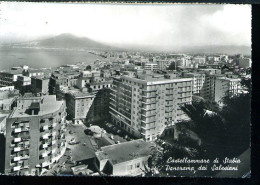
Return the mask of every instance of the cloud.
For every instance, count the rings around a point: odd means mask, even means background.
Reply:
[[[250,45],[251,41],[251,5],[187,5],[180,4],[166,5],[128,5],[110,4],[54,3],[32,3],[2,2],[1,6],[2,14],[2,18],[0,22],[0,42],[30,40],[56,35],[63,33],[71,33],[80,36],[84,36],[99,41],[111,44],[124,45],[144,45],[168,47],[200,45],[209,45],[216,44],[229,45],[233,44],[238,45]]]

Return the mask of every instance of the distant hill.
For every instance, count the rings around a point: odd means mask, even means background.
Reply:
[[[247,46],[225,45],[194,46],[182,46],[168,47],[160,46],[152,45],[154,46],[148,45],[140,45],[130,44],[132,45],[122,43],[118,45],[118,44],[111,46],[92,40],[86,37],[78,37],[71,34],[65,33],[60,35],[49,38],[27,42],[15,43],[6,44],[2,44],[2,46],[25,46],[36,47],[59,48],[75,48],[98,49],[102,49],[106,50],[107,49],[121,51],[121,50],[142,51],[147,51],[160,52],[160,51],[177,53],[198,54],[226,54],[231,55],[238,54],[251,55],[251,47]]]
[[[98,48],[102,49],[109,48],[113,48],[110,46],[108,46],[104,44],[97,42],[85,37],[77,37],[71,34],[62,34],[48,39],[40,40],[38,41],[37,45],[40,46],[45,47],[64,48],[87,48],[94,49]]]

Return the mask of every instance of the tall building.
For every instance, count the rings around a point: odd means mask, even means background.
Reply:
[[[194,80],[192,81],[193,87],[193,94],[195,95],[199,95],[201,91],[201,90],[203,87],[205,80],[205,74],[201,73],[184,73],[184,77],[191,78]]]
[[[18,75],[17,80],[14,84],[15,84],[15,88],[20,91],[21,94],[23,94],[27,92],[30,92],[31,90],[31,78],[27,76],[19,76]]]
[[[238,78],[234,79],[225,77],[218,77],[220,78],[216,78],[215,83],[215,97],[214,101],[221,104],[221,100],[224,96],[229,95],[227,96],[232,96],[238,94],[240,89],[241,89],[240,85],[240,81],[242,81]]]
[[[48,95],[49,93],[49,78],[45,77],[32,77],[31,80],[31,89],[32,93],[37,94]]]
[[[122,76],[119,78],[114,78],[112,90],[110,98],[110,107],[111,121],[126,131],[138,137],[142,137],[146,140],[153,140],[164,131],[167,126],[171,126],[180,120],[187,119],[186,115],[181,110],[180,106],[187,103],[191,103],[192,97],[192,78],[177,78],[171,79],[167,78],[163,75],[153,74],[143,74],[138,76]]]
[[[103,72],[93,70],[91,71],[81,71],[80,76],[77,81],[77,87],[81,89],[82,90],[87,89],[87,91],[92,93],[96,95],[95,96],[90,108],[88,112],[87,111],[86,121],[85,123],[89,124],[93,124],[97,122],[107,120],[109,117],[109,111],[108,113],[109,107],[109,98],[112,81],[108,76],[110,76],[108,73],[106,74]]]
[[[169,66],[171,62],[168,60],[156,60],[157,66],[158,64],[158,69],[161,70],[166,70]]]
[[[75,92],[70,92],[66,94],[66,99],[67,111],[68,115],[74,122],[76,124],[84,123],[87,117],[87,113],[88,113],[91,106],[94,100],[95,96],[95,94],[94,93],[82,92],[79,91]]]
[[[17,99],[17,106],[9,116],[6,121],[6,133],[5,156],[5,173],[8,174],[31,175],[40,174],[44,168],[48,168],[62,156],[66,149],[65,134],[65,118],[66,114],[65,109],[66,109],[65,102],[61,101],[56,101],[56,96],[45,96],[43,97],[27,97],[29,98],[22,97]]]

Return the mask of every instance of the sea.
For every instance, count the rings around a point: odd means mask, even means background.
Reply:
[[[104,61],[105,59],[101,56],[90,53],[86,50],[82,49],[72,49],[50,48],[36,48],[38,47],[32,48],[10,47],[0,47],[0,71],[8,69],[15,67],[26,65],[32,68],[38,69],[39,68],[53,68],[58,67],[65,64],[74,64],[83,62],[87,64],[90,64],[97,60]]]

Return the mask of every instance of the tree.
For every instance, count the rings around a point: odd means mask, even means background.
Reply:
[[[241,85],[249,91],[247,93],[239,94],[235,96],[227,96],[223,98],[223,101],[224,105],[220,113],[224,121],[227,133],[226,142],[229,146],[233,146],[232,152],[235,153],[243,152],[245,150],[250,146],[250,132],[251,104],[251,79],[244,79],[241,81]]]
[[[176,70],[176,62],[175,61],[171,62],[171,63],[168,68],[167,70]]]
[[[181,171],[168,171],[167,169],[167,165],[169,165],[168,160],[172,158],[176,159],[186,157],[191,158],[195,157],[193,154],[197,152],[191,152],[192,149],[190,149],[184,146],[181,146],[177,144],[172,144],[162,141],[164,140],[157,139],[154,146],[151,146],[151,153],[150,157],[148,161],[148,165],[144,167],[143,173],[144,171],[145,176],[176,176],[180,175]],[[183,164],[178,164],[178,166],[181,166],[185,164]]]

